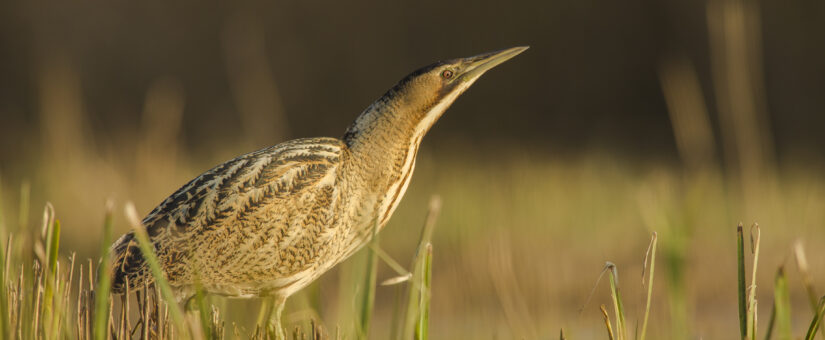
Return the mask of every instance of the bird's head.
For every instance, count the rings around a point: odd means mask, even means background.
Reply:
[[[490,52],[470,57],[437,62],[415,71],[400,81],[388,94],[394,98],[397,104],[409,109],[408,114],[419,115],[411,121],[417,121],[420,129],[428,130],[431,126],[458,97],[472,85],[485,72],[519,54],[529,47],[525,46]]]
[[[370,128],[370,123],[391,116],[398,119],[393,124],[411,124],[415,138],[423,135],[455,100],[475,82],[485,72],[519,54],[529,47],[523,46],[487,53],[465,58],[461,58],[437,62],[419,69],[406,76],[362,114],[348,130],[345,139],[350,138]]]

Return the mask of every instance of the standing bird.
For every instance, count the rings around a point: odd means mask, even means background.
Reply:
[[[240,156],[215,167],[190,181],[158,205],[142,220],[166,278],[180,301],[193,296],[196,283],[207,292],[233,297],[256,297],[271,296],[276,298],[276,326],[281,336],[280,313],[287,298],[354,253],[369,241],[376,228],[382,229],[399,203],[409,183],[421,139],[448,107],[486,71],[524,51],[528,47],[517,47],[470,57],[437,62],[411,73],[360,114],[341,139],[323,137],[296,139]],[[133,232],[129,232],[113,243],[113,293],[122,294],[127,288],[136,289],[154,281]]]

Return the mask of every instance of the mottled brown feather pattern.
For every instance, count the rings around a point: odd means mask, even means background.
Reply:
[[[210,291],[234,296],[257,295],[267,290],[277,290],[292,283],[290,278],[303,271],[316,267],[332,266],[336,261],[334,250],[327,246],[340,228],[335,217],[347,210],[341,199],[341,190],[334,185],[339,179],[342,160],[348,157],[347,145],[334,138],[308,138],[289,142],[244,155],[217,166],[186,184],[160,204],[143,221],[170,285],[185,289],[197,280]],[[152,281],[133,234],[128,232],[113,246],[114,260],[113,291],[122,293],[127,276],[131,290]]]
[[[219,165],[190,181],[162,202],[144,218],[143,222],[167,279],[182,299],[190,296],[197,281],[207,292],[240,297],[275,295],[285,298],[308,284],[336,264],[349,257],[387,223],[409,185],[421,139],[441,115],[484,71],[526,49],[521,47],[467,58],[435,63],[418,70],[403,79],[365,110],[347,130],[342,140],[331,138],[310,138],[294,140],[244,155]],[[153,281],[132,233],[127,233],[113,245],[113,292],[123,293],[127,281],[131,290]],[[447,69],[454,77],[441,77]]]
[[[330,138],[310,138],[291,141],[241,156],[217,166],[189,182],[161,203],[143,219],[167,279],[182,297],[189,296],[196,280],[209,292],[232,296],[290,295],[362,247],[371,236],[374,228],[384,226],[403,195],[413,171],[418,147],[425,131],[417,131],[415,121],[400,121],[401,111],[361,126],[369,135],[346,141]],[[132,233],[123,236],[112,248],[115,255],[113,290],[122,293],[127,277],[131,290],[153,281]],[[362,117],[374,110],[398,109],[389,103],[381,107],[371,107]]]

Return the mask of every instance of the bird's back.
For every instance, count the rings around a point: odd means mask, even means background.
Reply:
[[[197,282],[209,292],[235,296],[279,295],[287,297],[357,250],[389,220],[410,182],[418,149],[423,137],[450,105],[486,71],[524,51],[527,47],[517,47],[466,58],[437,62],[411,73],[360,114],[345,134],[343,141],[330,138],[298,139],[242,156],[217,166],[191,181],[161,203],[143,221],[168,280],[182,295]],[[125,286],[139,287],[152,281],[133,235],[128,233],[114,244],[114,292],[122,292]]]
[[[353,203],[345,192],[348,187],[342,165],[350,155],[343,141],[332,138],[308,138],[290,141],[238,157],[217,166],[192,180],[166,199],[144,218],[143,222],[165,274],[171,285],[183,291],[190,290],[196,281],[209,292],[233,296],[288,295],[309,283],[324,271],[338,262],[342,252],[349,252],[342,246],[352,233],[352,223],[340,217],[348,215]],[[153,281],[133,234],[128,232],[113,245],[113,292],[123,292],[127,281],[132,289]]]

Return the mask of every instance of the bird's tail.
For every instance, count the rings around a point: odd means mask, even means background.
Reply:
[[[133,232],[126,234],[113,244],[111,249],[112,267],[112,282],[111,291],[116,294],[121,294],[126,291],[127,283],[130,290],[143,288],[144,284],[152,284],[151,275],[148,275],[148,269],[143,256]]]

